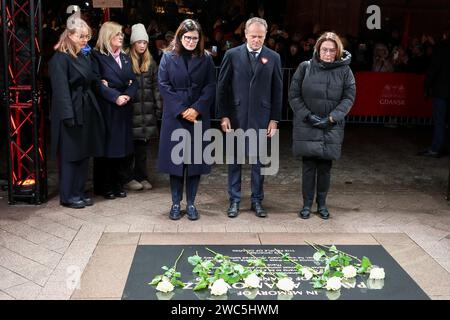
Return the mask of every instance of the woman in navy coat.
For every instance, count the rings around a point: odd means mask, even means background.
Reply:
[[[203,161],[203,152],[205,145],[202,141],[194,141],[194,126],[198,126],[204,132],[210,128],[210,109],[215,100],[216,85],[214,64],[211,56],[204,52],[204,41],[201,26],[195,21],[189,19],[182,22],[178,29],[174,40],[163,56],[160,64],[158,77],[161,94],[163,98],[163,114],[159,152],[158,165],[159,170],[170,175],[170,179],[172,198],[172,207],[169,218],[178,221],[181,217],[181,203],[183,196],[184,181],[186,177],[187,212],[188,218],[193,221],[198,219],[199,215],[195,205],[195,200],[201,175],[210,174],[210,167]],[[183,161],[179,163],[172,158],[172,152],[180,143],[181,139],[177,141],[172,141],[172,134],[179,129],[184,130],[185,134],[191,136],[191,141],[181,153],[183,160],[188,147],[191,151],[191,161]],[[195,157],[195,151],[199,154],[200,150],[194,149],[194,142],[201,147],[202,154]]]
[[[52,108],[51,112],[52,132],[52,150],[54,156],[58,155],[59,163],[60,195],[60,202],[63,206],[75,209],[82,209],[93,204],[92,200],[84,194],[88,174],[89,158],[103,156],[105,131],[102,115],[94,93],[98,88],[98,75],[96,66],[88,51],[84,50],[91,35],[91,30],[84,20],[77,17],[71,16],[67,22],[67,26],[55,48],[56,51],[49,64],[50,75],[52,86]]]
[[[122,31],[122,26],[114,22],[107,22],[102,25],[99,33],[99,37],[94,54],[99,66],[99,70],[102,81],[100,88],[100,97],[99,101],[106,124],[106,134],[105,157],[96,159],[94,163],[94,188],[96,193],[102,195],[109,200],[127,197],[123,189],[124,179],[126,175],[127,165],[126,158],[134,152],[132,125],[133,108],[130,101],[136,94],[139,87],[132,69],[130,58],[122,51],[124,35]]]

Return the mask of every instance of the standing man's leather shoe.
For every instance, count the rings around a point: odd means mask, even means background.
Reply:
[[[327,208],[327,207],[323,206],[325,207],[319,207],[318,209],[318,213],[319,213],[321,218],[324,220],[328,220],[330,218],[330,214]]]
[[[310,218],[311,212],[311,208],[306,206],[300,211],[299,216],[300,218],[305,219],[305,220]]]
[[[179,205],[173,205],[170,212],[169,217],[171,220],[176,221],[181,219],[181,206]]]
[[[236,218],[239,214],[239,203],[235,202],[233,203],[231,203],[229,208],[227,212],[229,218]]]
[[[86,207],[89,207],[94,205],[94,203],[92,199],[90,198],[84,198],[83,200],[85,204]]]
[[[261,203],[253,203],[251,207],[251,210],[255,212],[257,217],[261,218],[265,218],[267,217],[267,213],[265,209],[263,208]]]
[[[84,201],[80,200],[81,201],[77,201],[69,203],[61,203],[62,206],[73,209],[84,209],[86,206]]]
[[[190,205],[186,208],[188,219],[191,221],[195,221],[199,219],[199,214],[195,206],[194,205]]]

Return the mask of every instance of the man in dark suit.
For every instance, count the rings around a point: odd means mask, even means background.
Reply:
[[[218,82],[217,97],[219,116],[222,120],[222,130],[228,134],[237,129],[248,130],[267,130],[267,137],[271,138],[276,134],[278,127],[278,122],[281,118],[282,102],[282,79],[281,62],[279,54],[267,48],[264,44],[268,29],[267,22],[260,18],[253,18],[246,22],[245,31],[247,42],[241,46],[227,51],[222,63]],[[242,166],[235,161],[229,167],[228,179],[230,202],[230,206],[227,213],[230,218],[238,217],[241,198],[241,180]],[[251,207],[258,217],[264,218],[268,215],[262,205],[264,197],[263,185],[264,177],[261,173],[262,164],[259,155],[256,164],[252,166],[252,186]],[[248,144],[244,147],[248,156]]]

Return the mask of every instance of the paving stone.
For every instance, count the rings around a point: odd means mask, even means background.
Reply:
[[[95,252],[93,257],[82,277],[80,289],[75,291],[73,298],[79,298],[114,297],[121,297],[124,289],[136,248],[136,246],[99,246]]]
[[[37,262],[50,268],[54,268],[59,262],[62,256],[55,252],[48,250],[29,241],[16,236],[9,233],[5,231],[0,231],[0,241],[5,248],[22,256],[30,259]]]
[[[13,272],[19,275],[40,285],[44,285],[53,270],[32,260],[19,255],[5,248],[0,247],[0,266]]]
[[[28,282],[23,284],[3,290],[7,293],[7,294],[18,300],[35,300],[39,294],[42,288],[42,287],[32,282]]]
[[[25,283],[29,281],[21,276],[2,267],[0,267],[0,290],[2,290],[19,285]]]
[[[243,233],[205,233],[191,234],[167,233],[165,234],[142,234],[139,245],[200,245],[204,244],[213,245],[237,245],[241,244],[246,245],[258,245],[260,242],[257,234]]]
[[[98,246],[107,246],[128,245],[137,245],[139,242],[140,237],[140,233],[104,233],[98,244]]]
[[[1,301],[12,300],[16,300],[13,297],[2,291],[0,291],[0,299]]]

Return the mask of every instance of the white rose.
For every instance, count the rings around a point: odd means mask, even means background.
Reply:
[[[336,291],[340,290],[342,286],[341,279],[342,278],[337,277],[333,277],[329,279],[328,280],[326,285],[326,289],[330,291]]]
[[[303,269],[302,271],[303,273],[303,277],[306,278],[304,279],[308,281],[312,279],[314,275],[313,274],[309,269]]]
[[[383,289],[385,284],[384,280],[378,280],[368,279],[367,284],[368,289],[373,290],[381,290]]]
[[[385,272],[383,268],[373,268],[370,272],[370,274],[369,279],[376,280],[384,280],[385,278]]]
[[[175,288],[169,280],[170,279],[165,278],[160,282],[159,282],[156,288],[156,290],[160,292],[167,293],[172,292]]]
[[[211,287],[211,294],[215,296],[221,296],[227,294],[228,290],[231,287],[222,279],[218,279],[220,280],[215,281]]]
[[[248,288],[259,288],[261,280],[256,274],[250,274],[245,280],[245,286]]]
[[[276,286],[281,290],[287,292],[289,292],[293,290],[295,286],[294,282],[290,279],[286,278],[282,278],[284,279],[279,280]]]
[[[343,274],[345,279],[351,279],[356,277],[357,275],[357,269],[353,266],[348,266],[344,268],[343,268],[342,272]]]

